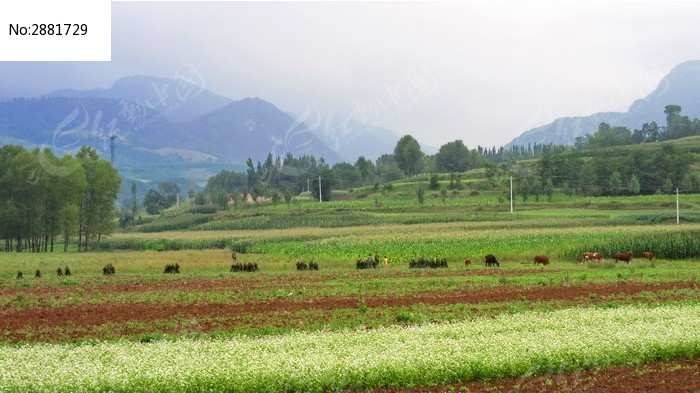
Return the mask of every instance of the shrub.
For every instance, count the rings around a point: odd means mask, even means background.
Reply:
[[[409,268],[448,268],[446,257],[441,259],[437,258],[427,259],[428,258],[419,257],[417,260],[413,259],[409,262]]]
[[[235,263],[231,265],[231,267],[230,271],[233,272],[254,272],[259,270],[257,263]]]
[[[212,214],[216,213],[216,209],[214,206],[200,205],[197,205],[189,207],[188,211],[189,213],[198,214]]]

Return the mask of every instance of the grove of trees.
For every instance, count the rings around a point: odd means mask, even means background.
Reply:
[[[424,173],[450,173],[450,190],[462,188],[458,174],[475,168],[485,168],[487,178],[492,187],[502,186],[503,178],[513,175],[515,192],[522,199],[546,197],[551,200],[555,186],[572,194],[591,195],[629,195],[670,192],[675,186],[687,191],[698,190],[698,180],[691,174],[692,155],[667,146],[660,148],[631,150],[624,146],[644,143],[662,141],[700,134],[700,119],[691,120],[681,114],[681,106],[667,105],[665,111],[668,124],[646,123],[638,130],[601,123],[597,131],[577,139],[574,147],[539,143],[496,148],[478,147],[470,150],[461,139],[443,144],[434,155],[426,155],[415,138],[406,134],[397,143],[393,152],[382,155],[375,161],[360,156],[355,163],[342,162],[329,167],[324,160],[309,156],[295,157],[289,154],[283,157],[274,157],[270,154],[264,162],[255,164],[248,158],[246,173],[241,173],[225,170],[210,178],[204,190],[194,196],[194,204],[210,203],[225,210],[229,200],[247,194],[255,199],[261,195],[275,202],[284,200],[288,202],[302,191],[309,191],[311,197],[318,199],[319,175],[321,179],[321,193],[324,201],[331,199],[331,188],[343,189],[371,185],[378,189],[380,183],[386,183]],[[164,193],[153,189],[147,197],[155,207],[166,205]],[[440,188],[436,175],[428,188],[435,191]],[[517,159],[534,158],[529,164],[521,164]],[[602,149],[616,147],[614,152]]]
[[[62,241],[65,252],[71,240],[77,237],[78,250],[87,250],[104,235],[110,234],[114,230],[115,204],[119,192],[121,180],[118,171],[109,162],[102,160],[93,147],[83,146],[74,157],[70,155],[56,157],[50,149],[29,151],[18,145],[3,145],[0,150],[0,238],[4,240],[5,251],[53,252],[56,241]]]
[[[560,187],[571,194],[598,196],[599,195],[630,195],[675,192],[676,186],[685,192],[695,192],[698,188],[698,181],[692,174],[691,167],[694,159],[692,153],[680,150],[671,145],[666,145],[659,148],[644,149],[622,146],[608,149],[583,152],[578,150],[554,149],[542,155],[539,161],[533,178],[551,182],[555,187]]]
[[[667,105],[664,112],[666,115],[666,126],[661,126],[655,122],[644,123],[641,129],[636,129],[632,131],[629,128],[620,126],[613,127],[607,123],[601,123],[597,131],[577,138],[574,146],[578,149],[593,149],[614,146],[649,143],[650,142],[658,142],[686,137],[696,135],[700,135],[700,119],[691,120],[686,116],[681,115],[682,108],[677,105]]]

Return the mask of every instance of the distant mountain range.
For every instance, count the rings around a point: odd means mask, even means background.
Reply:
[[[588,116],[559,118],[549,124],[526,131],[505,146],[534,143],[574,144],[576,137],[597,131],[600,122],[606,122],[614,126],[625,126],[631,129],[640,128],[646,122],[655,121],[661,125],[665,124],[665,118],[664,109],[666,105],[673,104],[682,106],[682,114],[694,118],[700,117],[700,59],[682,63],[672,69],[670,73],[662,79],[655,90],[644,98],[639,99],[632,104],[627,112],[609,112],[595,113]]]
[[[242,170],[248,157],[263,162],[268,154],[283,155],[289,152],[298,155],[306,154],[324,158],[330,164],[342,161],[354,162],[361,154],[371,159],[392,151],[401,134],[358,122],[347,116],[324,116],[322,122],[319,113],[288,114],[259,97],[235,101],[198,86],[196,82],[141,75],[118,79],[111,87],[86,90],[62,89],[34,98],[17,98],[0,102],[0,144],[21,144],[27,147],[50,147],[59,154],[75,152],[83,143],[93,146],[106,158],[110,158],[110,143],[115,146],[115,163],[125,178],[152,181],[167,179],[190,179],[201,184],[210,176],[222,169]],[[430,153],[436,151],[435,147],[424,146]]]
[[[177,106],[168,111],[160,110],[164,117],[173,122],[186,122],[232,102],[231,99],[221,96],[206,89],[199,89],[192,83],[170,78],[140,75],[120,78],[108,89],[99,88],[88,90],[64,89],[51,92],[47,96],[77,97],[81,98],[88,97],[95,97],[144,103],[149,102],[153,104],[162,102],[161,97],[164,97],[165,103],[177,104]],[[186,96],[186,89],[197,89]],[[161,108],[166,109],[161,105],[155,105],[156,109]]]
[[[283,155],[290,152],[296,155],[309,154],[323,158],[330,164],[342,161],[354,162],[359,155],[372,159],[392,151],[402,134],[359,122],[351,117],[312,109],[296,114],[286,113],[271,103],[259,98],[248,98],[236,101],[222,96],[200,86],[194,81],[139,75],[118,79],[110,88],[85,90],[63,89],[35,98],[15,98],[0,102],[0,144],[21,144],[27,147],[50,147],[59,154],[75,152],[82,144],[93,145],[107,159],[110,155],[110,141],[115,145],[115,163],[125,178],[148,182],[166,179],[186,179],[201,184],[210,176],[222,169],[243,170],[246,159],[250,157],[255,161],[263,161],[269,153]],[[689,61],[676,66],[651,94],[635,102],[627,112],[596,113],[589,116],[556,119],[550,124],[527,131],[509,144],[547,143],[572,144],[576,137],[596,131],[600,122],[637,128],[649,121],[665,122],[664,107],[670,103],[682,106],[684,115],[700,118],[700,61]],[[434,147],[423,145],[423,151],[433,154],[438,150]]]

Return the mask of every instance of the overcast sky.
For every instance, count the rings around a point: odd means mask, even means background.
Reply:
[[[669,3],[665,2],[513,3],[282,3],[114,2],[112,6],[112,63],[0,63],[0,97],[39,94],[65,87],[83,88],[108,87],[117,77],[135,74],[173,75],[181,64],[193,64],[213,91],[232,98],[260,97],[289,112],[300,113],[312,106],[323,113],[352,114],[358,119],[416,136],[422,142],[436,146],[460,138],[468,145],[502,145],[524,131],[562,116],[586,115],[598,111],[624,111],[636,99],[648,94],[677,63],[700,58],[700,3]]]

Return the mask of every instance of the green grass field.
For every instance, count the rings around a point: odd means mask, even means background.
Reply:
[[[97,251],[41,253],[0,253],[0,365],[11,372],[0,375],[0,391],[364,391],[379,388],[405,388],[529,376],[625,365],[640,367],[648,362],[699,358],[700,352],[698,308],[700,267],[700,195],[683,195],[682,224],[675,225],[675,197],[666,195],[590,198],[557,195],[554,200],[518,204],[512,215],[495,195],[447,197],[446,201],[429,197],[422,206],[400,189],[414,187],[417,182],[408,180],[387,195],[324,203],[259,204],[215,214],[191,213],[187,206],[170,209],[160,216],[146,218],[142,225],[100,240]],[[355,260],[376,252],[389,258],[389,266],[358,271]],[[408,261],[420,257],[448,259],[447,269],[410,269]],[[237,262],[259,264],[259,272],[230,272],[232,247],[239,251]],[[580,263],[584,250],[605,253],[605,262]],[[631,264],[613,261],[612,253],[630,250],[636,254]],[[298,260],[319,262],[320,271],[296,271]],[[491,252],[502,262],[499,268],[484,267],[482,258]],[[533,256],[548,254],[551,264],[533,266]],[[163,274],[165,264],[178,263],[181,274]],[[116,276],[102,276],[102,266],[115,265]],[[57,277],[56,269],[69,265],[72,275]],[[651,261],[638,257],[642,251],[653,251],[657,257]]]

